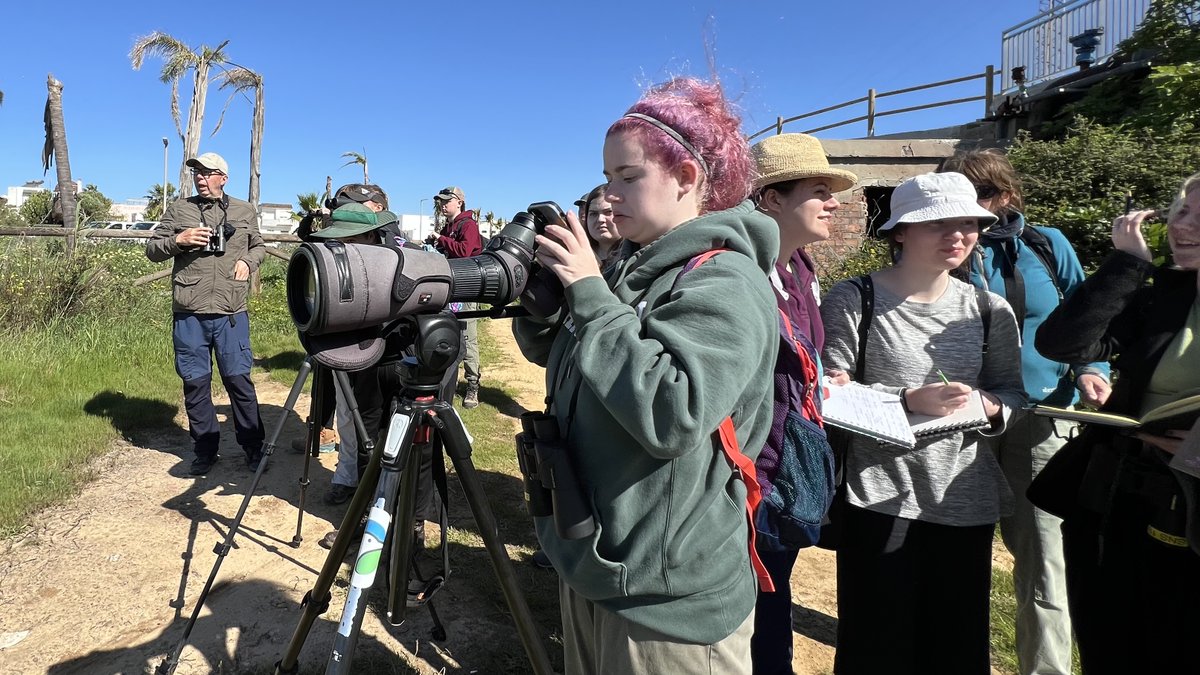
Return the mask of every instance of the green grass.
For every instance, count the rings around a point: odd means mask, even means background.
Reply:
[[[1001,672],[1014,675],[1019,672],[1016,648],[1016,601],[1012,574],[1004,569],[993,567],[992,572],[991,599],[991,658],[993,666]],[[1072,671],[1074,675],[1082,675],[1077,647],[1073,648]]]
[[[0,355],[0,474],[0,537],[19,531],[35,511],[73,495],[89,477],[89,460],[107,452],[118,437],[138,441],[171,428],[180,405],[181,383],[173,368],[169,280],[162,280],[134,288],[131,280],[161,267],[146,260],[140,246],[115,243],[82,246],[74,258],[65,258],[59,242],[12,240],[0,243],[0,283],[9,291],[0,311],[0,336],[5,346]],[[255,299],[252,340],[256,354],[271,354],[276,362],[287,362],[286,352],[300,350],[283,302],[282,261],[268,261],[263,267],[263,294]]]
[[[991,597],[991,658],[993,666],[1002,672],[1015,674],[1019,671],[1015,644],[1016,638],[1015,626],[1016,600],[1014,593],[1013,578],[1010,572],[993,567],[992,572]]]

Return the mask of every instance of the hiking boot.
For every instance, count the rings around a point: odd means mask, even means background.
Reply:
[[[264,460],[265,455],[261,448],[253,451],[245,450],[245,467],[251,471],[257,471],[260,463]],[[266,470],[264,467],[264,474]]]
[[[462,408],[469,409],[479,406],[479,384],[476,382],[472,383],[468,382],[466,391],[463,397]]]
[[[207,474],[219,458],[215,454],[210,456],[197,456],[191,463],[189,470],[189,475],[196,476],[203,476]]]
[[[365,530],[363,526],[359,525],[355,530],[351,538],[350,545],[347,550],[347,555],[354,555]],[[338,534],[338,530],[331,530],[325,534],[323,538],[319,540],[318,545],[327,550],[331,550]]]
[[[332,484],[330,488],[325,494],[323,500],[326,505],[340,505],[350,500],[356,491],[356,487],[349,486],[338,484]]]

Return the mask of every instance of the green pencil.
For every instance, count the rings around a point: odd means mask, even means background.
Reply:
[[[939,369],[935,369],[935,371],[940,378],[944,384],[950,384],[950,382],[943,372]]]

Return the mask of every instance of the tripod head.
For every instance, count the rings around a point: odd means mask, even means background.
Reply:
[[[385,327],[385,350],[380,362],[379,376],[381,386],[386,390],[398,391],[402,389],[437,395],[447,371],[455,365],[459,353],[461,338],[459,323],[455,315],[446,310],[435,314],[416,314],[402,317]]]

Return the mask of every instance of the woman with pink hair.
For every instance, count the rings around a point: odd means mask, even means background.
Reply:
[[[556,420],[561,444],[559,461],[569,462],[578,478],[578,490],[591,512],[595,530],[578,538],[563,536],[551,517],[535,518],[540,543],[559,574],[566,673],[706,672],[749,673],[757,572],[746,506],[757,488],[750,464],[765,441],[771,422],[771,371],[778,341],[775,304],[767,277],[778,252],[778,228],[748,200],[754,167],[748,147],[718,85],[677,78],[652,89],[608,130],[604,148],[604,169],[614,222],[625,241],[620,257],[603,278],[580,219],[569,213],[566,226],[550,225],[539,241],[538,259],[563,282],[566,304],[557,316],[513,322],[518,341],[527,359],[547,366],[549,413]]]

